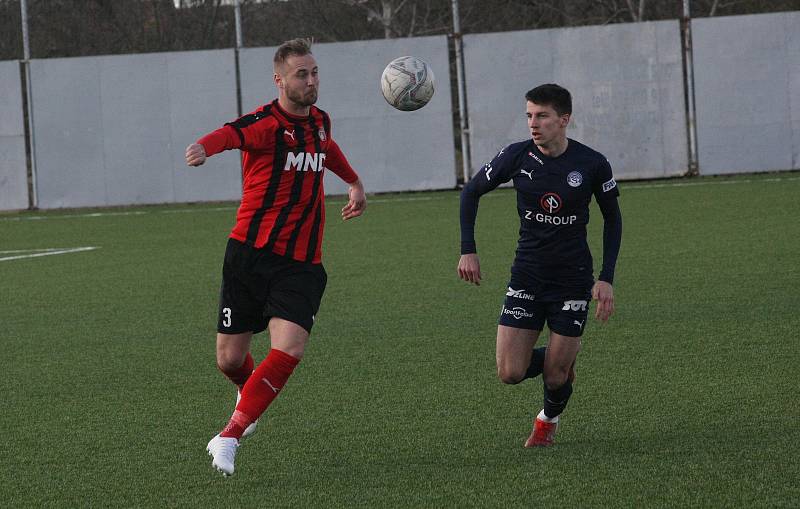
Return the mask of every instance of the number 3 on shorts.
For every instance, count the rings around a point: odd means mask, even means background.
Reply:
[[[226,307],[226,308],[221,309],[224,316],[222,323],[224,327],[230,327],[231,325],[231,309]]]

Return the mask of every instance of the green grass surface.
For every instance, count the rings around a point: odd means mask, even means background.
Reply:
[[[606,326],[590,320],[579,361],[577,382],[554,447],[542,450],[521,448],[542,400],[541,379],[505,387],[494,375],[494,336],[518,229],[513,190],[498,190],[482,199],[476,232],[485,280],[479,288],[458,281],[458,193],[450,192],[373,196],[365,217],[344,223],[337,219],[343,198],[329,198],[324,260],[330,278],[305,360],[261,421],[258,433],[240,448],[234,478],[224,478],[211,469],[204,447],[233,411],[235,391],[214,366],[214,330],[223,251],[236,208],[230,204],[0,214],[0,251],[97,246],[93,251],[0,262],[1,399],[0,507],[739,507],[800,505],[800,314],[800,176],[792,174],[621,184],[624,233],[615,286],[617,313]],[[601,251],[601,216],[593,205],[590,240],[598,264]],[[253,344],[257,361],[267,352],[267,339],[260,334]]]

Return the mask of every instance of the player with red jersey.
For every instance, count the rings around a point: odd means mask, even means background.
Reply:
[[[273,56],[274,78],[279,94],[276,100],[204,136],[186,149],[186,161],[189,166],[202,165],[208,157],[226,150],[242,150],[243,192],[235,226],[230,235],[223,265],[223,278],[219,308],[216,348],[217,366],[239,389],[236,408],[226,427],[208,443],[207,450],[213,458],[212,466],[226,475],[233,475],[235,455],[241,438],[254,432],[257,420],[279,393],[301,359],[326,286],[327,276],[321,262],[321,249],[325,219],[323,180],[324,169],[329,169],[349,184],[349,201],[342,210],[343,220],[361,216],[366,206],[366,197],[360,180],[331,136],[331,122],[327,114],[315,106],[319,83],[318,68],[307,40],[295,39],[281,45]],[[256,367],[250,352],[251,336],[268,328],[272,347],[265,359]]]

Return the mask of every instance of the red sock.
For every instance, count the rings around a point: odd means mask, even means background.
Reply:
[[[218,367],[223,374],[231,380],[234,384],[238,386],[241,390],[249,378],[253,371],[254,361],[250,353],[248,352],[243,364],[239,367],[235,369],[227,371],[223,370],[218,364]]]
[[[242,389],[240,401],[228,424],[220,435],[226,437],[233,437],[239,439],[247,426],[259,418],[276,397],[285,384],[300,360],[279,350],[271,349],[264,361],[258,366]]]

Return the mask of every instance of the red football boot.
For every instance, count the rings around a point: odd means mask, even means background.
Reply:
[[[537,417],[534,422],[533,431],[523,446],[527,448],[534,447],[545,447],[553,445],[556,431],[558,427],[558,421],[554,422],[547,422]]]

